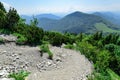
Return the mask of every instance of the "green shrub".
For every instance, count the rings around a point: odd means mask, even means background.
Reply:
[[[82,41],[83,37],[83,33],[81,33],[77,35],[76,38],[77,41]]]
[[[48,44],[42,44],[40,47],[42,54],[44,53],[42,52],[47,52],[49,56],[48,58],[52,60],[53,58],[53,54],[49,49]]]
[[[106,49],[111,52],[114,52],[116,46],[113,44],[107,44],[106,46],[105,44],[105,49]]]
[[[110,55],[109,51],[105,50],[99,50],[97,54],[96,52],[96,60],[94,64],[95,64],[95,66],[96,70],[100,71],[108,69],[106,68],[109,67]]]
[[[83,54],[91,61],[94,63],[96,70],[100,71],[106,69],[109,65],[110,54],[109,51],[105,50],[99,49],[97,47],[90,44],[88,42],[82,41],[83,42],[78,42],[76,43],[77,47],[78,50]]]
[[[27,39],[27,42],[25,43],[32,45],[40,44],[42,41],[44,34],[44,33],[43,29],[40,28],[35,26],[31,26],[26,24],[23,25],[25,26],[20,26],[14,27],[14,31],[17,33],[21,34],[22,35]]]
[[[17,73],[13,73],[9,74],[9,78],[14,78],[16,80],[25,80],[25,78],[31,73],[29,72],[24,71],[20,71]]]
[[[111,80],[120,80],[120,76],[115,73],[115,72],[110,69],[107,69],[107,71],[111,78]]]
[[[62,45],[62,34],[59,33],[55,33],[55,36],[50,38],[53,40],[51,40],[51,44],[54,46],[58,46]]]
[[[0,28],[0,33],[5,34],[11,34],[13,32],[11,30],[2,28],[1,30]]]
[[[17,39],[16,43],[19,44],[25,44],[27,42],[27,38],[22,35],[17,33],[13,33],[13,35],[17,36],[18,39]]]
[[[0,44],[4,43],[4,39],[2,38],[0,38]]]
[[[74,45],[70,44],[68,44],[64,46],[64,48],[71,49],[76,49]]]
[[[29,26],[27,32],[28,33],[24,36],[27,38],[27,42],[30,44],[40,44],[43,38],[44,33],[43,29],[39,28],[40,27]]]
[[[109,64],[110,69],[111,69],[119,75],[120,75],[120,47],[118,46],[116,46],[114,51],[115,52],[111,53],[110,66]]]
[[[109,74],[105,71],[106,72],[97,73],[99,72],[94,72],[90,75],[88,76],[88,80],[112,80]]]
[[[77,49],[89,59],[89,60],[94,62],[95,60],[96,62],[96,54],[97,48],[94,46],[93,46],[87,42],[85,41],[81,41],[83,42],[77,42],[76,44],[78,48]]]

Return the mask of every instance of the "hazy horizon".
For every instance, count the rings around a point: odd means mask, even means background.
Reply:
[[[33,15],[47,13],[57,14],[61,14],[70,13],[75,11],[88,12],[99,12],[97,11],[101,12],[100,11],[108,12],[108,11],[112,12],[112,11],[116,12],[120,12],[120,0],[59,0],[61,1],[55,0],[0,0],[4,5],[7,10],[11,7],[13,7],[17,10],[19,14],[24,15]]]

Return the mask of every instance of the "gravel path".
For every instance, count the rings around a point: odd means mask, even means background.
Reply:
[[[85,76],[89,75],[92,71],[92,66],[90,62],[82,55],[79,54],[81,53],[72,50],[61,48],[55,47],[51,47],[51,51],[55,54],[56,54],[58,53],[63,55],[68,57],[65,57],[64,62],[64,66],[63,64],[62,68],[55,70],[41,72],[37,72],[33,73],[29,76],[28,80],[86,80],[86,77]]]
[[[5,80],[4,78],[8,79],[9,80],[7,77],[8,74],[12,72],[16,72],[20,70],[24,70],[29,71],[32,73],[28,76],[27,80],[87,80],[86,77],[88,75],[92,73],[93,68],[91,63],[82,55],[78,52],[73,50],[65,49],[63,48],[50,46],[50,49],[51,51],[54,55],[53,60],[49,60],[48,58],[48,54],[46,53],[43,54],[43,56],[39,56],[41,55],[39,47],[22,46],[16,45],[14,41],[15,41],[16,38],[14,36],[13,38],[11,37],[2,35],[2,39],[3,38],[8,42],[4,44],[0,44],[0,80]]]

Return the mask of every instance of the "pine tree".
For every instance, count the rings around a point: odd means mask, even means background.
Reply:
[[[12,29],[11,28],[13,27],[18,23],[20,18],[17,12],[14,8],[10,8],[10,9],[6,16],[7,18],[7,23],[6,28]]]
[[[0,9],[0,28],[3,28],[5,25],[6,17],[4,12]]]
[[[2,2],[0,2],[0,10],[1,10],[6,13],[6,11]]]

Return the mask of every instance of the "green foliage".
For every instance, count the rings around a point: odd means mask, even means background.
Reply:
[[[108,35],[104,38],[104,44],[111,44],[109,43],[117,44],[118,38],[119,40],[119,35],[117,34],[112,34],[112,33]]]
[[[76,38],[77,41],[82,41],[83,37],[83,33],[81,33],[77,35]]]
[[[62,35],[58,33],[55,33],[55,36],[52,38],[51,43],[51,44],[55,46],[59,46],[62,45]]]
[[[21,19],[17,13],[17,11],[13,8],[10,9],[9,12],[6,12],[3,5],[0,2],[0,33],[14,33],[18,38],[17,43],[23,44],[26,43],[31,45],[36,44],[43,44],[40,46],[41,52],[47,52],[49,56],[48,58],[51,59],[53,59],[53,54],[50,50],[48,44],[49,43],[55,46],[61,46],[62,44],[63,43],[68,44],[64,47],[66,48],[78,50],[83,54],[91,61],[93,62],[95,69],[94,80],[110,80],[111,77],[109,76],[112,74],[106,75],[112,71],[105,71],[109,68],[117,74],[120,75],[120,46],[119,48],[120,42],[120,38],[118,34],[112,33],[107,35],[103,35],[102,32],[98,32],[92,35],[86,35],[79,32],[85,32],[89,30],[89,29],[94,32],[93,27],[95,23],[96,29],[102,30],[101,29],[103,26],[105,30],[107,27],[107,31],[103,30],[103,32],[118,32],[120,31],[112,30],[106,26],[109,26],[107,22],[105,20],[101,19],[98,17],[92,15],[77,12],[68,16],[67,16],[63,19],[60,20],[62,21],[56,21],[61,23],[66,24],[66,20],[69,25],[63,26],[61,24],[59,28],[63,28],[65,33],[67,31],[72,32],[81,33],[77,35],[75,34],[67,33],[61,34],[63,33],[54,32],[42,31],[44,30],[38,27],[37,28],[38,23],[37,19],[34,18],[33,20],[31,20],[31,25],[25,24],[25,20]],[[24,80],[28,73],[21,71],[22,72],[10,74],[10,76],[16,79],[17,80]],[[79,16],[79,14],[82,14],[82,16],[80,16],[80,19],[75,19],[77,18],[73,16]],[[84,19],[86,24],[80,23],[81,20],[81,23]],[[2,38],[1,40],[0,38],[0,42],[3,42]],[[74,23],[74,19],[76,20]],[[87,17],[87,18],[85,17],[86,15]],[[90,24],[92,23],[93,25]],[[78,25],[80,26],[75,26]],[[55,29],[58,30],[60,29]],[[72,45],[75,44],[77,45]],[[104,21],[104,25],[103,23]],[[89,24],[89,28],[88,26]],[[101,28],[100,26],[101,24]]]
[[[64,32],[76,33],[79,34],[80,32],[87,33],[93,33],[97,31],[95,30],[106,32],[120,32],[119,30],[112,30],[117,27],[118,26],[116,26],[109,22],[105,19],[98,16],[96,16],[93,14],[88,14],[79,12],[75,12],[71,14],[70,14],[59,20],[45,19],[40,19],[40,23],[39,26],[41,26],[46,30],[54,30]],[[96,25],[100,24],[99,25],[99,26]],[[109,28],[110,27],[112,28]]]
[[[27,29],[29,30],[25,30],[27,31],[27,35],[26,33],[25,36],[26,37],[28,41],[26,41],[30,44],[34,44],[32,43],[36,44],[40,44],[44,34],[43,29],[42,29],[38,27],[31,26]]]
[[[115,72],[119,75],[120,75],[120,47],[119,46],[115,46],[114,52],[111,53],[111,58],[109,67]]]
[[[13,33],[13,35],[14,35],[18,38],[16,42],[18,44],[25,44],[27,42],[27,38],[22,35],[17,33]]]
[[[93,74],[89,76],[88,75],[88,80],[112,80],[109,74],[105,71],[106,72],[97,73],[99,72],[93,72]]]
[[[95,26],[98,31],[100,31],[112,33],[120,33],[120,31],[119,30],[115,30],[108,27],[106,24],[102,23],[96,23]]]
[[[106,70],[107,67],[109,67],[110,55],[108,51],[106,50],[101,50],[103,51],[99,51],[96,55],[95,67],[97,71],[98,70],[99,71]]]
[[[65,34],[64,36],[63,34],[56,32],[49,32],[45,31],[44,34],[43,40],[47,41],[53,45],[54,46],[61,46],[63,42],[64,43],[67,44],[68,43],[72,44],[74,41],[75,43],[75,41],[73,36],[69,36]]]
[[[8,18],[6,20],[7,22],[5,27],[11,29],[12,29],[12,27],[16,26],[20,18],[17,12],[14,8],[10,8],[9,12],[6,14],[6,18]]]
[[[111,80],[120,80],[120,76],[115,73],[115,72],[110,69],[107,69],[107,71],[111,78]]]
[[[85,41],[81,42],[78,42],[76,43],[78,48],[76,49],[79,49],[80,52],[86,56],[89,60],[94,62],[95,64],[96,59],[97,58],[95,58],[97,54],[96,54],[98,51],[98,49],[94,46]]]
[[[64,48],[71,49],[75,49],[77,48],[73,45],[68,43],[68,44],[65,45]]]
[[[3,34],[11,34],[13,32],[11,30],[7,29],[3,29],[5,28],[1,29],[0,28],[0,33]]]
[[[36,19],[33,15],[33,20],[31,20],[31,24],[29,25],[34,26],[36,27],[38,24],[38,22],[37,17]]]
[[[2,38],[0,38],[0,44],[4,43],[4,39]]]
[[[109,50],[110,52],[114,52],[116,46],[113,44],[107,44],[106,46],[105,44],[105,49]]]
[[[5,7],[4,7],[2,2],[0,2],[0,10],[2,10],[5,14],[6,12]]]
[[[17,33],[21,34],[28,40],[25,42],[31,45],[36,44],[40,44],[43,38],[44,34],[44,33],[43,29],[42,29],[38,27],[27,25],[25,24],[24,26],[20,26],[14,27],[14,31]],[[24,23],[23,22],[23,24],[24,24]],[[21,25],[22,25],[22,24],[21,23]]]
[[[89,79],[92,80],[109,80],[111,79],[110,75],[106,75],[108,74],[106,71],[107,68],[110,68],[119,75],[120,63],[120,48],[115,45],[116,43],[113,41],[117,41],[119,37],[117,34],[110,34],[106,36],[102,36],[102,33],[95,33],[97,34],[86,36],[84,36],[83,40],[81,42],[77,40],[76,42],[76,46],[71,45],[67,45],[67,48],[75,49],[80,51],[83,54],[91,61],[94,63],[95,70],[97,73],[97,75],[95,74],[93,79]],[[105,44],[104,41],[104,40],[106,40]],[[112,39],[114,38],[115,40]],[[107,40],[109,41],[108,43]],[[109,40],[107,39],[111,39]]]
[[[3,28],[5,25],[6,21],[6,17],[5,12],[0,9],[0,28]]]
[[[9,76],[9,78],[14,78],[16,80],[25,80],[25,78],[31,73],[29,72],[24,71],[20,71],[17,73],[11,73]]]
[[[48,58],[52,60],[53,58],[53,54],[50,50],[48,44],[42,44],[40,47],[40,49],[43,55],[44,52],[47,52],[49,56]]]
[[[93,34],[93,39],[96,40],[100,40],[102,37],[102,32],[95,32],[97,33]]]

